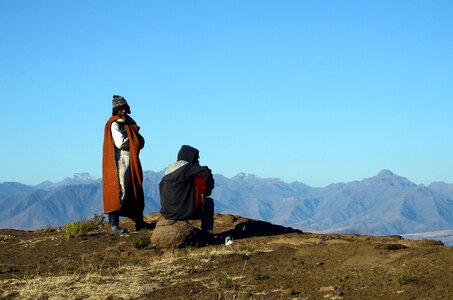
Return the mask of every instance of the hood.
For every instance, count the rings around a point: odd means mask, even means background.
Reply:
[[[199,150],[198,150],[195,148],[188,145],[183,145],[180,150],[177,157],[178,162],[180,160],[186,161],[190,163],[194,163],[198,161],[199,157]]]
[[[164,177],[165,176],[174,172],[184,166],[188,164],[188,162],[183,160],[179,160],[179,161],[173,163],[169,165],[166,169],[164,173]]]

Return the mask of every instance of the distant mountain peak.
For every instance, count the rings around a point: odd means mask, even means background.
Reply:
[[[233,178],[245,180],[252,178],[256,178],[256,176],[255,175],[242,172],[239,173],[235,176]]]
[[[74,175],[72,175],[72,177],[77,178],[82,178],[93,177],[89,174],[91,173],[85,172],[81,172],[83,173],[74,173]]]
[[[397,176],[394,173],[387,169],[384,169],[380,171],[377,176],[383,177],[384,175],[385,177],[392,176]]]
[[[391,171],[387,169],[383,169],[376,176],[363,180],[365,181],[363,182],[377,184],[375,183],[382,184],[386,184],[406,186],[416,186],[416,184],[415,184],[406,178],[395,174]]]
[[[59,187],[61,186],[72,185],[90,184],[102,180],[92,176],[86,172],[82,173],[74,173],[72,177],[68,177],[54,185]]]

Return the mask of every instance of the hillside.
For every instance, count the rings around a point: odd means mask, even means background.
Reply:
[[[214,245],[197,248],[193,247],[178,249],[157,249],[150,245],[140,249],[139,242],[148,239],[152,231],[131,232],[121,236],[110,235],[106,224],[87,234],[68,238],[63,227],[34,231],[25,231],[6,229],[0,230],[0,299],[448,299],[453,293],[453,248],[444,247],[441,243],[428,240],[405,240],[398,236],[375,236],[343,234],[313,234],[236,216],[218,214],[215,218],[215,232],[219,235],[226,233],[233,234],[234,240],[232,246]],[[161,216],[154,212],[146,217],[147,221],[157,221]],[[127,221],[122,221],[131,231],[133,224]]]

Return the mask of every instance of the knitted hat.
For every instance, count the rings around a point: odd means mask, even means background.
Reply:
[[[117,95],[113,95],[112,105],[113,109],[115,109],[128,104],[125,98],[121,96]]]
[[[125,107],[127,113],[130,113],[130,108],[126,100],[123,96],[115,95],[113,95],[112,106],[112,110],[114,113],[119,109],[122,107]]]

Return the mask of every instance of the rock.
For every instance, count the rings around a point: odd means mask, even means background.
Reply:
[[[282,295],[286,298],[287,297],[291,297],[296,296],[300,294],[300,292],[295,290],[291,288],[287,288],[282,291]]]
[[[386,250],[391,251],[399,250],[408,248],[407,246],[400,244],[379,244],[375,247],[378,249]]]
[[[166,220],[164,219],[157,222],[156,227],[153,232],[151,236],[151,242],[155,247],[162,248],[177,248],[184,247],[188,245],[192,245],[197,244],[200,230],[194,227],[189,223],[185,221],[178,221]]]
[[[328,292],[330,293],[335,291],[336,289],[336,287],[334,286],[327,286],[319,288],[319,292],[327,293]]]

